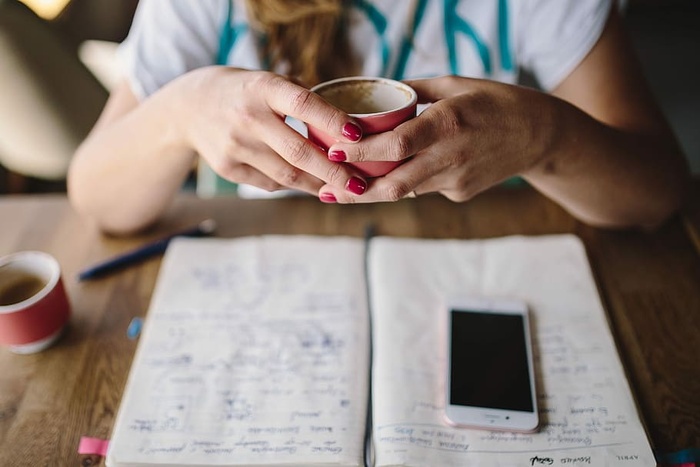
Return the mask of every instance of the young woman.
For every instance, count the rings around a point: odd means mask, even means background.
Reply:
[[[455,201],[463,201],[509,177],[520,176],[584,222],[605,227],[655,226],[674,212],[680,204],[688,175],[687,165],[673,135],[648,90],[612,0],[198,0],[141,0],[129,37],[121,47],[127,78],[115,89],[96,126],[75,155],[69,175],[69,194],[76,208],[92,218],[106,231],[123,234],[143,228],[161,216],[200,156],[223,178],[273,191],[285,187],[305,191],[327,202],[349,203],[395,201],[409,195],[438,192]],[[407,81],[429,105],[419,116],[386,133],[363,138],[357,123],[307,90],[310,86],[331,78],[349,75],[386,76]],[[285,115],[312,124],[340,140],[326,154],[284,123]],[[384,177],[367,180],[342,161],[409,159]],[[515,85],[523,68],[533,73],[543,91]]]

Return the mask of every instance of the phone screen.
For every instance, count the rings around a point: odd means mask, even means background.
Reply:
[[[477,407],[529,412],[534,411],[527,355],[524,318],[521,314],[493,313],[471,310],[451,310],[450,383],[450,404]]]

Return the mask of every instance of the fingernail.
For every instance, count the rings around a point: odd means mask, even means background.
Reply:
[[[362,129],[356,124],[352,122],[348,122],[343,126],[342,130],[342,134],[351,141],[356,142],[361,138],[362,134]]]
[[[337,201],[336,197],[331,193],[321,193],[319,196],[320,200],[325,203],[336,203]]]
[[[333,150],[329,151],[328,156],[329,160],[336,162],[342,162],[346,160],[346,154],[341,150]]]
[[[366,191],[367,187],[367,183],[363,180],[357,177],[351,177],[348,181],[346,185],[346,189],[356,195],[362,195]]]

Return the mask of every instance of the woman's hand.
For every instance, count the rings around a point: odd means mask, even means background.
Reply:
[[[339,191],[347,190],[360,196],[366,188],[366,183],[351,166],[331,162],[324,151],[309,141],[283,121],[287,115],[315,126],[343,141],[353,143],[361,139],[361,128],[344,113],[331,106],[318,96],[307,89],[273,73],[233,69],[228,67],[208,67],[186,74],[178,85],[186,88],[181,103],[190,109],[180,114],[187,116],[180,122],[182,135],[188,140],[188,144],[222,177],[234,182],[250,184],[271,191],[283,188],[294,188],[317,196],[320,187],[327,183]]]
[[[612,8],[604,31],[589,54],[548,94],[521,87],[463,78],[449,77],[410,82],[423,102],[432,103],[421,115],[397,127],[394,131],[368,137],[356,145],[337,144],[328,150],[335,158],[349,161],[374,160],[406,161],[384,177],[373,180],[362,198],[352,196],[329,185],[321,187],[321,199],[335,197],[338,202],[394,201],[413,193],[440,192],[451,199],[461,201],[511,176],[520,175],[539,191],[559,204],[579,220],[601,227],[656,227],[679,209],[687,192],[689,169],[679,145],[648,87],[616,9]]]
[[[360,198],[330,186],[322,187],[321,194],[331,192],[339,202],[363,202],[396,201],[414,192],[418,194],[438,192],[455,201],[463,201],[488,188],[512,176],[524,173],[538,162],[552,144],[552,110],[547,102],[553,98],[525,88],[481,80],[457,77],[443,77],[408,82],[418,93],[420,103],[432,104],[417,117],[404,123],[392,131],[367,137],[357,144],[337,143],[328,150],[334,154],[344,153],[348,162],[375,160],[406,161],[401,165],[385,176],[372,181],[366,193]]]
[[[223,177],[234,182],[247,183],[269,190],[288,187],[316,194],[324,182],[340,192],[347,189],[359,196],[368,186],[352,167],[331,162],[321,150],[283,122],[286,114],[315,126],[343,141],[351,142],[361,139],[361,129],[349,117],[303,87],[275,74],[212,66],[198,69],[175,79],[140,102],[125,80],[116,87],[94,128],[75,154],[69,171],[68,190],[73,205],[80,212],[94,219],[102,230],[117,234],[127,234],[143,229],[159,218],[179,191],[200,154]]]

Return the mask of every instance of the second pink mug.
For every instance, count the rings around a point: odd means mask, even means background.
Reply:
[[[70,315],[70,304],[62,281],[60,265],[54,257],[41,251],[23,251],[0,257],[0,345],[5,346],[14,353],[27,354],[38,352],[47,348],[57,340],[68,323]]]

